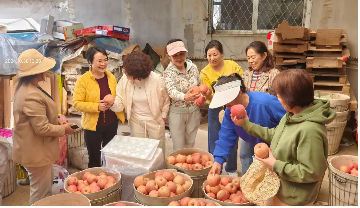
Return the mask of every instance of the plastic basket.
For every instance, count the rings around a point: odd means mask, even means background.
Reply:
[[[21,168],[19,164],[16,164],[16,178],[20,180],[25,179],[28,177],[28,173]]]
[[[328,142],[328,155],[332,155],[337,153],[340,145],[341,139],[347,123],[347,121],[343,121],[345,122],[333,122],[329,124],[326,125],[327,136]]]
[[[344,155],[340,156],[336,156],[329,161],[329,206],[358,206],[358,177],[339,171],[339,167],[348,165],[349,162],[353,162],[358,163],[358,156]]]

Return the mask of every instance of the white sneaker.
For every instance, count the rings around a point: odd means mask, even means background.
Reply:
[[[234,176],[238,177],[238,173],[236,172],[228,172],[228,175],[233,176]]]

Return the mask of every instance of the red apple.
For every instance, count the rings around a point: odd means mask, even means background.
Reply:
[[[269,146],[268,148],[267,144],[263,143],[259,143],[255,145],[254,150],[255,155],[259,158],[260,158],[264,159],[268,157],[269,153]]]
[[[209,88],[208,87],[206,84],[201,84],[199,87],[202,94],[206,94]]]
[[[184,155],[178,154],[176,157],[176,162],[179,163],[185,163],[186,159],[186,156]]]
[[[202,154],[202,159],[207,160],[205,161],[210,161],[210,157],[206,154],[204,154],[203,156]]]
[[[207,176],[207,181],[208,185],[212,186],[210,187],[214,187],[218,185],[219,185],[221,180],[219,175],[217,174],[214,175],[210,174]]]
[[[222,177],[221,180],[221,184],[225,186],[232,181],[230,179],[229,177]]]
[[[85,180],[83,181],[86,186],[88,186],[90,184]]]
[[[177,175],[174,179],[174,181],[173,182],[177,184],[182,185],[185,183],[184,177],[180,175]]]
[[[188,202],[192,199],[188,197],[184,197],[184,198],[180,200],[180,205],[183,206],[188,206]]]
[[[100,187],[96,185],[97,186],[92,186],[91,189],[90,193],[94,193],[100,191]]]
[[[127,206],[123,203],[118,203],[116,204],[114,205],[116,206]]]
[[[228,199],[227,192],[226,194],[225,190],[220,190],[217,194],[216,196],[218,200],[223,201],[227,200]]]
[[[108,182],[107,176],[106,178],[100,178],[97,183],[98,187],[99,186],[102,190]]]
[[[78,182],[78,179],[75,177],[70,177],[67,182],[69,186],[70,185],[74,185],[77,186]]]
[[[358,170],[354,169],[353,168],[350,172],[351,175],[358,176]]]
[[[201,205],[200,202],[196,199],[192,199],[188,202],[188,206],[200,206]]]
[[[85,183],[84,182],[83,180],[78,180],[78,185],[81,184]]]
[[[68,187],[66,188],[68,192],[72,193],[76,193],[74,192],[78,191],[76,186],[74,185],[68,185],[70,186],[66,186]]]
[[[180,205],[177,201],[174,201],[170,202],[168,206],[180,206]]]
[[[206,206],[206,203],[204,201],[200,200],[198,200],[200,204],[200,206]]]
[[[201,154],[199,153],[195,153],[192,155],[193,163],[197,164],[195,163],[199,163],[200,165],[201,161]]]
[[[83,183],[79,184],[78,183],[77,190],[79,191],[83,190],[81,189],[87,186]]]
[[[350,170],[348,166],[341,166],[340,169],[340,171],[346,173],[350,173]]]
[[[231,201],[235,196],[239,196],[235,194],[231,194],[229,198]]]
[[[162,176],[163,174],[163,172],[161,171],[157,171],[155,174],[155,178],[159,176]]]
[[[246,113],[245,110],[244,106],[240,104],[236,104],[238,105],[233,105],[230,110],[231,112],[231,116],[236,116],[237,119],[244,117]]]
[[[166,184],[167,187],[169,188],[170,192],[175,192],[176,190],[176,184],[172,181],[168,181]]]
[[[217,194],[220,190],[222,190],[220,186],[218,185],[214,187],[211,187],[210,189],[211,193]]]
[[[179,195],[185,192],[185,191],[184,187],[178,184],[177,184],[175,192],[176,195]]]
[[[193,155],[187,155],[186,158],[186,163],[188,164],[192,164],[193,163],[192,156]]]
[[[134,184],[136,188],[137,188],[142,185],[144,185],[145,187],[146,183],[144,176],[137,176],[134,181]]]
[[[232,194],[237,192],[237,188],[234,184],[230,183],[229,183],[225,186],[225,190],[226,190],[231,194]]]
[[[93,174],[89,174],[86,180],[88,180],[86,181],[90,184],[94,182],[97,182],[97,176]]]
[[[181,167],[183,169],[187,170],[192,167],[190,166],[192,165],[185,163],[183,163]]]
[[[157,176],[155,179],[155,181],[158,186],[158,188],[159,188],[166,185],[167,181],[163,176]]]
[[[358,165],[355,163],[354,162],[350,162],[348,165],[348,166],[350,170],[354,169],[358,170]]]
[[[162,176],[168,181],[173,181],[174,179],[174,174],[172,172],[168,171],[164,171]]]
[[[87,187],[83,187],[81,191],[82,194],[87,194],[91,193],[91,187],[89,186],[85,186]]]
[[[105,186],[104,189],[108,188],[114,185],[112,182],[108,182]]]
[[[79,191],[74,192],[77,194],[81,194],[81,192]]]
[[[82,180],[85,181],[87,179],[88,175],[92,174],[89,172],[85,172],[83,176],[82,175]]]
[[[210,192],[211,193],[207,193],[208,196],[214,199],[216,199],[216,195],[215,194]]]
[[[210,202],[205,206],[217,206],[215,203],[211,202]]]
[[[137,190],[139,192],[145,195],[148,195],[148,193],[145,186],[142,185],[138,187]]]
[[[209,193],[210,192],[210,188],[212,188],[208,185],[206,185],[205,189],[206,193]]]
[[[159,196],[158,191],[154,190],[152,190],[149,194],[150,197],[158,197]]]
[[[105,172],[101,172],[100,174],[99,172],[99,176],[104,175],[107,177],[107,174]]]
[[[179,167],[180,168],[181,168],[183,163],[176,163],[175,166]]]
[[[197,103],[199,104],[197,105],[201,105],[206,102],[206,100],[204,96],[200,95],[195,101]]]
[[[233,195],[236,197],[234,197],[230,200],[234,203],[241,203],[242,201],[240,196],[236,195]]]
[[[174,156],[170,156],[167,158],[167,162],[172,165],[175,165],[176,161],[176,160]]]
[[[206,161],[205,168],[210,167],[214,164],[213,163],[212,161],[208,161],[207,163]]]
[[[344,63],[345,62],[346,62],[348,58],[349,57],[343,56],[342,58]]]
[[[195,164],[194,165],[194,170],[199,170],[203,169],[203,166],[201,164],[197,163]]]
[[[156,180],[150,180],[146,185],[146,190],[148,193],[152,191],[153,190],[158,190],[158,186],[155,181]]]
[[[115,178],[112,176],[107,176],[108,181],[110,182],[111,180],[115,185],[116,181]]]
[[[232,203],[233,202],[229,199],[226,199],[224,202]]]
[[[158,191],[159,195],[158,193],[159,197],[170,197],[170,191],[168,187],[166,186],[162,186]]]
[[[234,178],[232,181],[232,182],[239,190],[240,186],[240,178]]]
[[[190,189],[191,187],[191,183],[189,181],[185,181],[184,185],[183,186],[184,190],[186,191]]]
[[[173,192],[170,192],[170,197],[176,196],[177,195]]]

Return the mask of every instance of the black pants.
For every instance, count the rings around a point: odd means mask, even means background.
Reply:
[[[84,137],[86,144],[88,152],[89,158],[88,168],[97,167],[101,167],[101,146],[104,147],[112,140],[115,135],[117,135],[118,124],[118,120],[115,121],[115,122],[107,126],[102,127],[98,127],[97,126],[96,131],[84,130]]]

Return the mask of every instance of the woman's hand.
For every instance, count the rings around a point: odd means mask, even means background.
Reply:
[[[211,169],[209,173],[209,174],[213,175],[211,174],[220,174],[222,167],[222,165],[217,162],[214,162]]]
[[[256,157],[256,154],[255,157],[256,159],[264,163],[269,169],[273,170],[273,166],[276,161],[276,159],[273,155],[271,149],[269,149],[269,157],[264,159],[263,159]]]
[[[206,99],[207,100],[211,100],[212,98],[212,90],[210,87],[205,94],[203,94]]]
[[[198,103],[196,99],[194,102],[194,104],[198,107],[202,106],[201,105],[201,104]]]
[[[184,99],[186,101],[194,101],[198,98],[200,97],[200,93],[194,93],[193,95],[192,90],[190,90],[185,94]]]
[[[100,103],[98,108],[100,112],[101,111],[105,111],[109,109],[110,107],[110,105],[102,100],[101,100],[96,103]]]
[[[66,117],[64,115],[60,114],[58,120],[58,124],[62,125],[68,123],[68,121]]]
[[[237,126],[241,126],[245,121],[245,119],[248,119],[248,116],[246,111],[245,109],[245,114],[243,118],[237,118],[236,116],[232,116],[231,114],[231,118],[232,120]]]
[[[76,129],[73,129],[70,127],[77,124],[71,123],[73,124],[67,123],[63,125],[65,126],[65,132],[66,136],[68,134],[70,134],[76,131]]]

